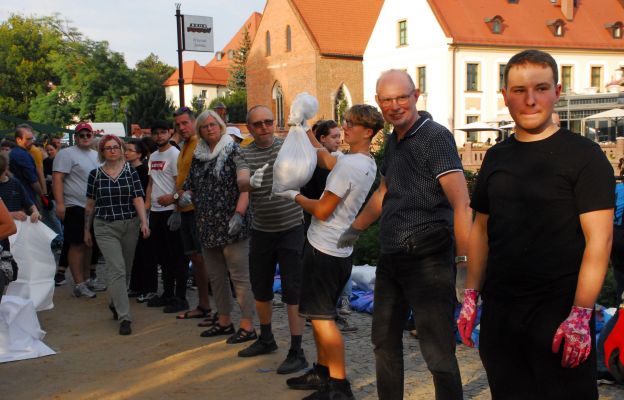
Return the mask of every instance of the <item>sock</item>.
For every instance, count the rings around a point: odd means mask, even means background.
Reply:
[[[271,323],[267,324],[260,324],[260,328],[261,332],[260,337],[263,341],[269,341],[273,340],[273,336],[271,327]]]
[[[66,266],[58,266],[57,269],[57,273],[64,274],[65,274],[66,270]]]
[[[335,390],[343,393],[351,395],[352,394],[349,381],[346,379],[338,379],[330,377],[329,382],[331,390]]]
[[[329,378],[329,371],[328,367],[317,363],[318,364],[314,364],[314,367],[319,376],[323,377],[324,378]]]
[[[301,348],[302,339],[302,335],[291,335],[291,343],[290,350],[294,350],[299,351]]]

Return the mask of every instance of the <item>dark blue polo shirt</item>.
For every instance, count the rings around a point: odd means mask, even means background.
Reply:
[[[9,168],[14,178],[18,180],[26,190],[31,202],[35,203],[36,196],[31,186],[31,184],[38,181],[38,177],[34,160],[28,151],[16,145],[11,151],[9,157]]]

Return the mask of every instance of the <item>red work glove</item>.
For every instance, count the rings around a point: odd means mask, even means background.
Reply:
[[[590,353],[591,349],[591,336],[589,323],[592,315],[593,309],[573,306],[571,311],[567,319],[561,323],[554,336],[552,346],[552,353],[558,353],[562,342],[565,339],[563,347],[562,367],[567,368],[574,368],[586,360]]]
[[[619,350],[619,361],[621,365],[624,365],[624,303],[618,309],[616,314],[613,318],[618,318],[618,319],[609,336],[604,343],[605,362],[609,371],[617,369],[618,366],[614,365],[609,365],[610,359],[614,350]],[[617,365],[617,360],[614,356],[614,361]]]
[[[40,197],[42,204],[43,208],[46,210],[50,210],[52,209],[52,205],[50,201],[49,196],[46,194],[42,194]]]
[[[463,343],[470,347],[475,347],[471,337],[475,325],[477,314],[477,307],[476,305],[479,291],[474,289],[465,289],[464,294],[464,298],[460,314],[457,323],[458,331]]]

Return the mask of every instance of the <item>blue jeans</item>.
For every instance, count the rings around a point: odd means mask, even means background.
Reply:
[[[436,393],[436,399],[463,399],[461,378],[455,353],[456,346],[454,333],[455,279],[451,247],[443,251],[419,259],[407,253],[381,254],[376,273],[372,334],[372,339],[376,360],[377,385],[378,395],[381,400],[392,399],[403,399],[404,388],[403,337],[403,329],[411,306],[420,343],[421,351],[428,368],[432,374]]]

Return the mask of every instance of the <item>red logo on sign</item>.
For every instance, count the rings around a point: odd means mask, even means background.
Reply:
[[[166,162],[164,161],[152,161],[151,164],[151,170],[156,171],[161,171],[165,169]]]

